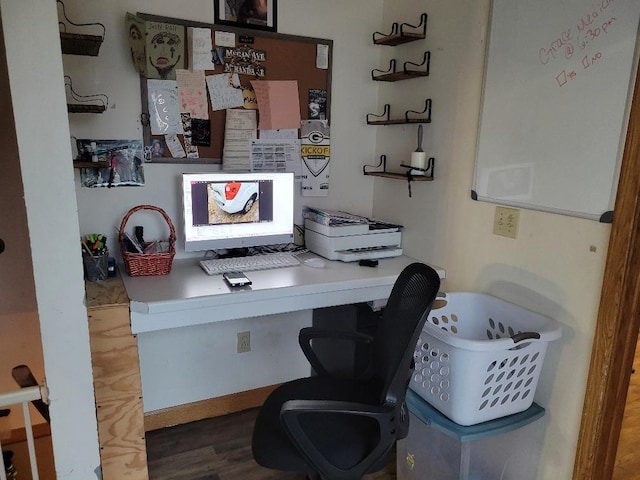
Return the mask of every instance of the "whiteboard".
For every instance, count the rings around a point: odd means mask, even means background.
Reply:
[[[640,0],[492,0],[490,31],[485,63],[485,75],[472,195],[474,199],[606,221],[611,221],[617,183],[619,160],[623,149],[626,127],[628,100],[635,73]]]

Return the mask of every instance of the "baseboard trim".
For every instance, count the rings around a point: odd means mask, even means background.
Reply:
[[[272,391],[280,385],[276,384],[260,388],[209,399],[145,413],[144,418],[145,431],[150,431],[200,420],[229,414],[260,406]]]

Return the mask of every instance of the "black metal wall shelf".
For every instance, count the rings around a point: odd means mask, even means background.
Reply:
[[[368,125],[386,125],[409,124],[431,123],[431,113],[432,99],[426,99],[425,103],[425,107],[423,111],[409,110],[405,111],[404,118],[390,119],[390,104],[385,104],[383,113],[379,115],[375,114],[367,114],[366,121]]]
[[[418,182],[433,181],[434,179],[435,158],[431,156],[428,160],[427,166],[423,169],[404,164],[401,164],[400,167],[405,168],[407,172],[386,172],[386,155],[381,155],[379,164],[374,166],[370,165],[363,165],[363,174],[366,176],[372,176],[407,181],[408,187],[409,197],[412,197],[411,182],[415,181]],[[367,170],[367,168],[382,168],[382,170]],[[415,174],[416,171],[425,172],[422,174]]]
[[[427,166],[423,169],[404,164],[399,165],[403,168],[407,168],[407,172],[386,172],[386,155],[381,155],[379,165],[363,165],[363,174],[369,176],[374,176],[387,178],[407,180],[410,176],[412,181],[433,181],[434,175],[435,157],[429,157]],[[416,170],[424,172],[424,174],[416,174],[411,172]],[[382,168],[382,170],[367,170],[367,168]]]
[[[71,77],[65,75],[65,86],[68,90],[70,99],[74,102],[81,102],[79,103],[67,103],[67,109],[68,113],[103,113],[106,109],[108,105],[108,97],[104,94],[82,95],[77,94],[73,89]]]
[[[371,71],[372,80],[379,81],[394,82],[407,79],[428,76],[430,72],[430,52],[425,50],[422,63],[404,62],[402,71],[396,71],[396,59],[390,60],[389,69],[385,71],[375,69]],[[409,66],[418,67],[418,69],[414,68],[409,68]]]
[[[84,168],[107,168],[109,167],[109,163],[105,161],[92,162],[78,161],[73,161],[73,168],[81,169]]]
[[[57,0],[57,4],[61,5],[64,21],[59,21],[59,26],[63,29],[60,33],[62,53],[67,54],[90,56],[97,56],[101,45],[104,39],[106,32],[105,26],[101,23],[75,23],[67,17],[64,2]],[[102,35],[82,34],[67,32],[67,23],[76,27],[100,27],[102,30]]]
[[[423,13],[420,18],[420,23],[417,25],[413,25],[406,23],[399,24],[395,21],[392,25],[391,32],[388,34],[384,34],[380,32],[373,32],[373,44],[380,45],[394,46],[419,40],[426,38],[427,18],[427,14]],[[422,28],[422,32],[406,32],[404,28],[418,29]]]

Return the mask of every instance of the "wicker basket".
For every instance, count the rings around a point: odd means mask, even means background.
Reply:
[[[128,276],[142,276],[165,275],[171,273],[172,264],[175,253],[175,245],[176,237],[175,230],[170,218],[165,211],[158,207],[151,205],[140,205],[131,209],[122,220],[119,231],[119,240],[121,253]],[[151,210],[160,213],[164,218],[170,230],[169,241],[169,251],[165,253],[136,253],[127,251],[125,245],[125,230],[126,224],[130,217],[136,212],[142,210]]]

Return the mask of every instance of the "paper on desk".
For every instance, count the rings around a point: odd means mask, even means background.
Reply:
[[[240,107],[244,105],[243,91],[237,74],[218,74],[206,76],[206,81],[210,96],[212,111]]]
[[[256,94],[260,116],[259,130],[292,129],[300,129],[300,119],[301,121],[298,87],[297,81],[277,81],[255,80],[250,82]]]
[[[149,118],[152,135],[158,135],[176,133],[183,133],[179,115],[180,111],[179,107],[177,83],[175,80],[167,80],[147,79],[147,91]]]
[[[176,79],[178,88],[180,107],[180,113],[184,112],[189,113],[192,119],[208,119],[208,103],[205,80],[205,74],[203,70],[192,71],[181,69],[176,70]]]

